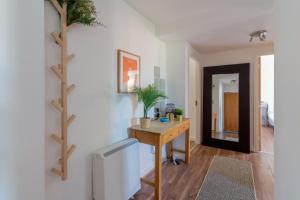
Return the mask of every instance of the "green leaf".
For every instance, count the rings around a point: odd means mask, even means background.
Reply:
[[[96,8],[93,1],[91,0],[57,0],[61,6],[66,2],[67,4],[67,24],[68,26],[72,24],[77,23],[86,25],[90,26],[98,24],[103,25],[103,24],[98,21],[97,20],[97,13]]]
[[[176,114],[179,115],[183,115],[183,110],[179,108],[176,108],[175,111]]]
[[[134,90],[138,97],[138,101],[143,103],[144,105],[144,118],[148,118],[148,114],[149,110],[153,107],[160,101],[167,98],[167,97],[164,93],[160,91],[153,85],[149,85],[149,86],[145,88],[137,87]]]

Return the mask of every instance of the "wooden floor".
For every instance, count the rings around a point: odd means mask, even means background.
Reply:
[[[196,143],[194,140],[191,140],[190,143],[190,147],[191,151],[195,148],[197,144]]]
[[[274,132],[273,128],[269,127],[262,127],[261,134],[261,151],[264,152],[270,153],[274,154]]]
[[[265,153],[258,153],[246,154],[203,146],[197,145],[192,152],[191,157],[191,164],[187,165],[183,164],[176,166],[169,164],[164,164],[163,169],[163,189],[162,200],[194,200],[203,181],[214,155],[224,156],[237,159],[250,161],[253,165],[253,170],[255,186],[256,190],[257,200],[273,200],[274,182],[274,178],[273,155]],[[142,184],[142,189],[135,195],[134,200],[149,200],[153,199],[153,190],[149,185]],[[150,180],[154,180],[154,175],[152,171],[146,178]]]

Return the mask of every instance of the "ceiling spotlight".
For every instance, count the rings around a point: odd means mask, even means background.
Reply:
[[[261,30],[257,31],[250,33],[250,40],[248,41],[252,42],[254,38],[259,38],[260,41],[264,41],[265,40],[267,35],[267,31],[265,30]]]

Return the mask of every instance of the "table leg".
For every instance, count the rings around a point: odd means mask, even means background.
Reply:
[[[190,164],[190,131],[189,128],[186,132],[185,139],[185,160],[186,164]]]
[[[162,146],[160,137],[159,137],[156,145],[155,146],[155,200],[161,200],[161,196],[162,178]]]
[[[172,141],[170,142],[167,144],[166,143],[167,153],[167,159],[170,160],[172,156]]]

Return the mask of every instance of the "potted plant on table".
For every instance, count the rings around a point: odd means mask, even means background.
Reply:
[[[177,108],[175,109],[176,117],[177,121],[178,121],[182,122],[183,120],[183,110],[179,108]]]
[[[138,97],[138,101],[143,103],[144,105],[144,115],[141,119],[140,117],[140,122],[141,128],[149,128],[150,126],[151,119],[148,117],[148,113],[151,108],[153,107],[160,101],[167,98],[165,94],[157,89],[154,85],[149,85],[149,86],[145,88],[137,87],[134,90]]]

